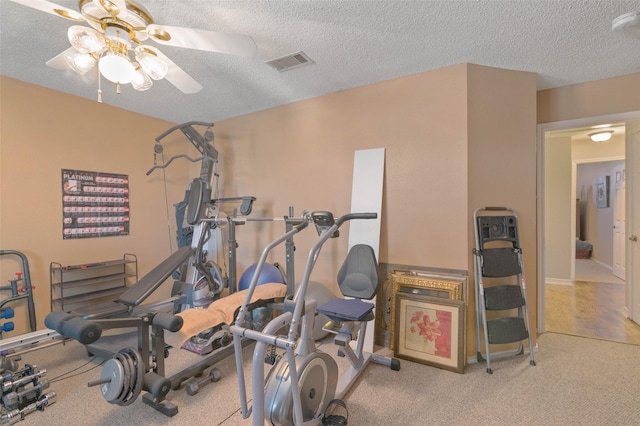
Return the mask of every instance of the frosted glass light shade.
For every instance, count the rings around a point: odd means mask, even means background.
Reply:
[[[142,69],[138,67],[135,72],[134,76],[131,82],[133,88],[138,91],[143,91],[147,90],[153,86],[153,82],[146,73],[144,73]]]
[[[136,59],[140,64],[145,73],[150,77],[155,80],[159,80],[163,79],[166,75],[168,71],[168,66],[163,60],[159,58],[153,53],[147,50],[142,47],[136,48]]]
[[[81,76],[85,74],[92,69],[93,69],[97,61],[91,54],[87,53],[82,53],[75,51],[77,52],[71,52],[63,57],[68,66]]]
[[[105,41],[103,36],[97,31],[92,28],[76,25],[69,27],[68,34],[68,38],[73,47],[82,53],[96,53],[101,51],[105,46]]]
[[[135,68],[128,58],[116,52],[110,51],[100,58],[98,65],[101,74],[111,82],[125,84],[129,83],[133,80],[135,72]]]

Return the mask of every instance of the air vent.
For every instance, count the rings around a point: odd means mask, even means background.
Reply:
[[[300,52],[295,53],[271,60],[266,62],[266,64],[274,68],[280,72],[284,72],[287,71],[304,66],[309,65],[315,63],[304,52],[300,51]]]

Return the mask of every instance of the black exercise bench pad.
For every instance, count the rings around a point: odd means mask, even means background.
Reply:
[[[185,262],[193,253],[194,249],[189,246],[183,246],[139,280],[132,286],[120,295],[118,302],[128,306],[138,306],[151,294]]]

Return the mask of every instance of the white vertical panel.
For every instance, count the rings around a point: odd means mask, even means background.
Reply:
[[[361,150],[355,152],[354,161],[351,208],[351,213],[377,213],[377,219],[359,220],[349,221],[349,240],[348,245],[349,249],[357,244],[366,244],[372,247],[378,260],[380,239],[381,217],[384,172],[385,148]],[[367,331],[363,350],[373,352],[374,328],[374,321],[367,323]],[[375,297],[371,302],[375,304]]]

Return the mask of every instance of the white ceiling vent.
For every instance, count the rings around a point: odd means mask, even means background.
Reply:
[[[300,51],[300,52],[295,53],[271,60],[266,62],[266,64],[274,68],[280,72],[284,72],[287,71],[304,66],[309,65],[315,63],[304,52]]]

